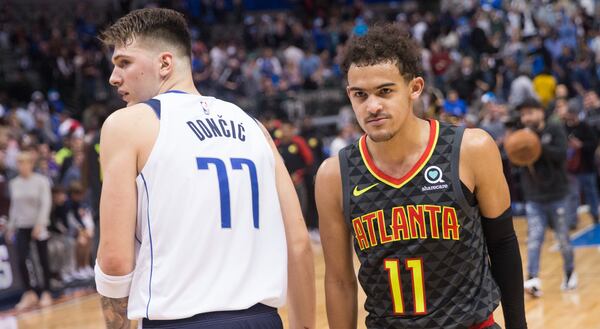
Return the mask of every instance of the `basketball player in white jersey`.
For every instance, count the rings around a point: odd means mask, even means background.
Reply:
[[[136,319],[142,328],[283,328],[276,309],[285,303],[287,291],[290,328],[315,328],[315,285],[312,252],[298,200],[291,180],[266,130],[235,105],[210,97],[201,96],[194,86],[191,71],[190,38],[184,17],[175,11],[163,9],[143,9],[130,12],[104,31],[100,39],[115,50],[112,59],[115,66],[109,81],[127,103],[127,107],[112,114],[105,122],[101,132],[100,159],[104,178],[100,206],[100,243],[95,271],[97,288],[102,297],[102,306],[108,328],[129,328],[129,319]]]

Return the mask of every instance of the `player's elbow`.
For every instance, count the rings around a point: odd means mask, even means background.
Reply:
[[[133,270],[133,260],[132,258],[117,254],[106,254],[104,255],[99,255],[97,260],[98,264],[104,273],[108,275],[115,276],[120,276],[128,274]]]
[[[288,244],[288,250],[289,258],[295,260],[307,260],[307,259],[312,261],[313,254],[311,245],[310,240],[307,234],[303,234],[295,237],[293,241]]]

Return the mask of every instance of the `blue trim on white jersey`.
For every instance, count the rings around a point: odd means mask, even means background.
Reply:
[[[165,93],[165,94],[168,93],[186,94],[188,94],[188,93],[183,91],[177,90],[170,90],[166,92]]]
[[[144,103],[148,105],[153,109],[157,116],[160,121],[161,115],[161,105],[160,100],[156,99],[153,98],[146,101]]]
[[[151,229],[150,224],[149,201],[149,194],[146,181],[144,176],[143,173],[139,173],[143,181],[146,194],[148,202],[147,205],[147,219],[149,236],[150,246],[150,254],[151,258],[150,267],[149,292],[149,295],[146,310],[146,318],[149,318],[148,313],[148,311],[151,299],[151,288],[153,269],[153,247]]]

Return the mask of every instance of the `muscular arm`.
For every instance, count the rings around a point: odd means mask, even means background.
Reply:
[[[266,129],[260,125],[272,149],[276,164],[276,175],[278,196],[283,217],[288,253],[288,309],[289,325],[291,329],[311,329],[316,328],[316,295],[313,253],[301,208],[292,180],[275,145]]]
[[[522,329],[527,328],[525,317],[524,302],[522,265],[517,238],[514,231],[510,209],[510,193],[503,172],[500,154],[495,143],[489,135],[482,130],[476,129],[468,129],[465,133],[461,148],[460,171],[461,180],[473,189],[479,205],[482,217],[482,225],[490,258],[492,274],[501,291],[501,299],[506,328],[511,329]]]
[[[327,160],[319,168],[316,179],[316,198],[319,217],[319,226],[326,267],[325,276],[325,283],[326,303],[328,322],[331,329],[354,329],[357,325],[357,283],[354,271],[350,237],[350,233],[344,219],[341,194],[342,192],[339,159],[335,157]]]
[[[109,117],[102,128],[100,144],[100,158],[102,173],[104,178],[100,202],[100,238],[97,261],[97,265],[104,274],[117,278],[126,276],[132,272],[134,265],[134,242],[137,195],[135,179],[137,175],[135,141],[131,136],[132,127],[128,126],[129,121],[128,112],[118,111]],[[103,311],[108,328],[129,328],[129,321],[126,315],[128,298],[111,298],[104,296],[120,297],[128,295],[127,284],[125,289],[121,288],[116,294],[108,289],[101,291]],[[112,288],[109,284],[108,288]]]

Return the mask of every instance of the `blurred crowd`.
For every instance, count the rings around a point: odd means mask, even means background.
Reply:
[[[91,278],[90,257],[93,253],[101,177],[98,166],[99,127],[109,113],[123,105],[107,82],[112,69],[110,49],[102,48],[96,37],[103,27],[130,10],[145,6],[169,7],[184,12],[189,19],[193,39],[192,52],[193,77],[200,92],[235,102],[262,120],[272,133],[299,192],[312,237],[318,239],[312,182],[316,169],[325,158],[357,139],[361,132],[346,101],[338,102],[321,99],[309,104],[294,100],[344,94],[345,78],[339,64],[346,42],[350,37],[363,35],[371,24],[382,21],[393,21],[402,26],[422,47],[422,62],[427,88],[416,109],[425,118],[433,117],[456,124],[486,129],[501,147],[506,133],[521,126],[516,106],[529,99],[536,99],[543,107],[549,120],[561,124],[568,133],[567,169],[571,175],[571,199],[589,204],[597,222],[597,137],[600,132],[600,32],[596,12],[585,1],[517,0],[466,0],[379,2],[367,4],[363,1],[296,1],[292,10],[252,12],[246,10],[241,0],[165,1],[108,1],[100,8],[75,1],[68,12],[59,17],[43,6],[36,8],[12,0],[0,4],[0,213],[9,233],[46,224],[51,243],[39,248],[38,253],[67,254],[73,257],[48,264],[48,277],[63,283]],[[32,162],[32,172],[48,179],[50,205],[45,218],[38,223],[20,223],[10,216],[11,207],[28,204],[17,201],[8,186],[13,179],[29,175],[22,164]],[[507,169],[517,213],[522,199],[518,176]]]

